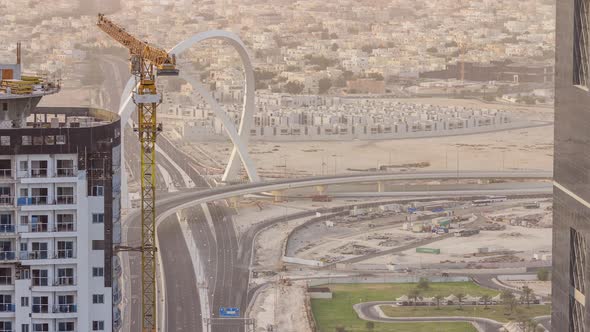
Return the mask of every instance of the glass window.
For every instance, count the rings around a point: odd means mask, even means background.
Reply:
[[[58,258],[74,258],[74,245],[73,241],[58,241],[57,244],[57,249],[58,247],[57,254]]]
[[[62,232],[76,231],[75,230],[74,219],[74,215],[72,214],[58,214],[56,215],[57,227],[57,231]]]
[[[8,285],[12,284],[12,269],[10,268],[5,268],[0,268],[0,285]]]
[[[103,277],[104,275],[104,268],[100,267],[93,267],[93,277]]]
[[[59,322],[58,325],[58,332],[69,332],[74,331],[74,322]]]
[[[73,160],[57,160],[57,175],[61,177],[68,176],[74,176],[74,164]]]
[[[22,145],[27,146],[33,145],[32,144],[32,137],[27,135],[23,136],[22,137]]]
[[[102,294],[93,294],[93,304],[103,304],[104,302],[104,295]]]
[[[74,188],[72,187],[57,187],[57,204],[74,204]]]
[[[65,135],[57,135],[56,138],[56,144],[58,145],[62,145],[66,144],[66,140]]]
[[[11,214],[0,214],[0,225],[10,225],[12,224],[11,219]]]
[[[92,222],[95,224],[104,223],[104,214],[102,213],[94,213],[96,214],[92,214]]]
[[[12,332],[12,322],[10,321],[0,321],[0,332]]]
[[[36,146],[43,145],[43,136],[34,136],[33,139],[33,145],[38,145]]]
[[[33,313],[47,313],[49,312],[48,297],[46,296],[40,296],[38,297],[33,297]],[[43,331],[48,331],[46,330],[40,330]]]
[[[5,146],[10,146],[10,136],[0,136],[0,145]]]
[[[26,307],[30,306],[29,305],[29,297],[21,297],[21,306]]]
[[[72,268],[59,268],[58,271],[57,284],[60,285],[74,285],[74,269]]]
[[[47,259],[48,257],[48,244],[44,242],[32,242],[31,247],[32,245],[32,255],[31,259]]]
[[[33,332],[48,332],[49,330],[49,324],[47,323],[34,323],[33,326]]]
[[[102,186],[94,186],[92,187],[91,196],[104,196],[104,187]]]
[[[35,286],[48,286],[48,270],[34,270],[36,269],[32,270],[32,285]]]
[[[104,321],[93,321],[92,324],[92,330],[95,331],[104,331]]]

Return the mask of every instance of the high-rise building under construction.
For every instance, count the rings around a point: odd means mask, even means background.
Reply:
[[[96,109],[68,107],[36,107],[43,96],[59,92],[59,84],[38,76],[27,76],[22,73],[19,47],[17,64],[0,65],[0,331],[117,331],[120,314],[116,308],[120,298],[118,280],[121,270],[112,248],[120,242],[120,120],[116,114]]]

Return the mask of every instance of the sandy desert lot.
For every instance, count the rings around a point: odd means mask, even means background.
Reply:
[[[417,168],[425,170],[499,170],[521,169],[552,170],[553,160],[553,125],[547,126],[471,135],[379,141],[354,141],[332,142],[327,141],[307,142],[282,142],[278,143],[254,141],[250,143],[250,153],[264,177],[306,176],[350,172],[355,169],[370,169],[385,165],[406,165],[408,170],[412,168],[411,164],[423,164]],[[429,103],[443,105],[455,105],[485,108],[498,108],[510,110],[517,116],[535,120],[553,121],[553,112],[552,108],[519,106],[503,104],[486,104],[473,100],[437,99],[404,99],[405,102]],[[229,141],[186,144],[184,150],[195,155],[200,153],[193,144],[198,144],[198,149],[206,152],[218,165],[227,163],[232,146]]]

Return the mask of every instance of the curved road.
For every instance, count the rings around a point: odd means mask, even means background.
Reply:
[[[491,319],[476,317],[461,316],[457,317],[383,317],[376,308],[381,305],[394,304],[393,302],[368,302],[356,304],[352,307],[361,319],[369,321],[386,323],[417,322],[465,322],[477,325],[482,332],[498,332],[504,324]],[[542,325],[547,332],[550,325],[549,316],[542,316],[532,319]]]
[[[174,305],[166,303],[168,316],[166,320],[167,331],[200,331],[201,324],[194,325],[200,318],[200,308],[198,304],[198,292],[195,276],[179,226],[173,222],[163,222],[158,229],[162,255],[162,266],[166,274],[165,280],[166,296],[167,300],[174,299]],[[201,203],[208,203],[225,198],[259,192],[289,188],[312,186],[318,183],[322,184],[370,181],[374,179],[412,179],[456,177],[456,173],[446,172],[425,172],[419,173],[352,175],[331,176],[315,178],[294,179],[227,186],[204,191],[194,190],[181,191],[171,195],[161,195],[157,203],[158,219],[163,220],[170,217],[176,218],[175,213],[184,209],[197,206]],[[130,253],[130,289],[125,297],[131,300],[130,317],[126,318],[132,325],[130,330],[134,332],[140,330],[139,292],[140,294],[139,257],[138,253]],[[220,244],[230,246],[226,250],[234,251],[237,249],[241,256],[238,261],[243,264],[242,270],[247,272],[250,254],[252,243],[251,239],[241,239],[237,248],[231,237],[230,223],[215,228],[215,235],[229,240]],[[245,294],[247,290],[247,273],[237,273],[226,286],[230,286],[221,297],[222,301],[230,301],[236,305],[245,308],[247,296],[238,295],[239,291],[235,292],[236,286]],[[461,175],[467,178],[489,177],[494,178],[546,178],[551,173],[543,172],[469,172]],[[139,216],[137,211],[128,216],[125,221],[126,245],[139,244],[139,234],[135,225],[139,225]],[[223,260],[225,267],[229,268],[235,258],[222,253],[220,257],[212,258]],[[214,290],[214,305],[221,305],[221,300],[215,301],[219,293]],[[212,218],[224,220],[217,212],[212,212]],[[216,280],[220,277],[225,281],[222,270],[220,275],[213,276]],[[463,195],[468,195],[470,191],[464,191]],[[217,308],[213,307],[211,311],[215,312]],[[434,190],[431,195],[436,195]],[[225,232],[226,236],[221,235]]]

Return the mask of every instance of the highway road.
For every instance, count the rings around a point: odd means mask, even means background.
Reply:
[[[171,277],[166,285],[166,290],[171,297],[178,299],[182,307],[167,311],[170,318],[171,326],[167,331],[201,331],[193,329],[176,330],[173,322],[178,322],[178,326],[195,326],[196,321],[200,322],[200,311],[199,302],[192,299],[198,295],[194,272],[187,274],[179,274]],[[140,277],[141,263],[140,252],[126,252],[127,259],[122,259],[124,270],[124,281],[123,285],[125,306],[123,331],[141,331],[141,300],[140,296],[141,282]],[[118,110],[120,101],[120,93],[123,89],[128,77],[128,65],[125,60],[106,55],[100,58],[99,65],[110,79],[105,81],[101,87],[103,107],[110,110]],[[179,228],[178,223],[164,223],[161,228],[161,232],[166,235],[166,250],[161,252],[163,269],[174,271],[177,266],[193,266],[190,257],[185,254],[179,255],[175,253],[186,253],[188,249]],[[131,169],[131,175],[136,177],[139,173],[139,145],[137,139],[131,128],[127,127],[124,136],[126,166]],[[135,247],[141,245],[139,227],[140,223],[138,211],[134,211],[123,220],[123,245]],[[171,177],[175,187],[181,189],[186,187],[181,174],[168,160],[158,153],[157,159]],[[157,196],[166,196],[169,188],[159,168],[156,175]]]
[[[187,249],[178,243],[182,236],[179,228],[168,226],[172,221],[176,221],[176,213],[186,208],[198,209],[188,213],[195,222],[190,222],[196,243],[208,244],[209,252],[201,255],[210,256],[213,249],[212,243],[219,244],[220,248],[215,248],[216,253],[214,258],[206,258],[210,265],[206,269],[216,281],[226,287],[219,287],[214,284],[214,290],[208,289],[212,299],[212,312],[217,311],[217,306],[227,302],[239,304],[245,308],[247,301],[247,270],[249,265],[253,235],[235,241],[232,233],[231,218],[227,218],[225,213],[221,213],[210,204],[214,226],[214,232],[207,236],[208,225],[203,224],[206,219],[200,210],[199,205],[234,196],[280,188],[299,186],[303,183],[311,186],[318,181],[322,183],[336,182],[341,183],[346,179],[359,180],[359,176],[343,175],[314,178],[284,180],[261,183],[227,186],[203,191],[195,190],[181,191],[175,194],[161,195],[157,205],[160,220],[165,220],[158,229],[161,251],[165,253],[172,251],[175,257],[183,256],[188,258]],[[180,331],[190,327],[195,331],[200,331],[199,327],[194,327],[194,321],[185,317],[198,316],[198,292],[191,296],[177,297],[167,295],[167,312],[178,314],[175,319],[167,319],[166,323],[169,331]],[[163,261],[163,267],[167,274],[166,281],[166,289],[194,289],[197,280],[190,264],[169,264]],[[131,293],[132,304],[137,304],[140,284],[138,275],[133,272],[139,271],[139,262],[135,253],[130,253]],[[124,229],[128,243],[138,243],[138,232],[130,231],[138,228],[133,226],[139,224],[138,213],[133,213],[126,220]],[[365,181],[373,176],[379,178],[435,178],[438,173],[399,174],[378,174],[361,176]],[[140,331],[138,325],[140,314],[138,305],[131,305],[131,314],[132,332]],[[517,172],[504,174],[509,177],[544,177],[545,174]],[[488,176],[499,177],[503,174],[485,172],[472,172],[468,177]],[[241,269],[243,272],[227,272],[226,269]],[[443,177],[449,174],[444,172],[437,175]],[[436,192],[431,190],[430,195],[437,196]],[[407,192],[407,196],[411,196],[416,193]],[[464,191],[463,195],[468,195],[470,191]],[[168,256],[163,255],[162,259],[166,260]],[[235,258],[237,250],[239,257]],[[508,184],[511,188],[515,184]],[[172,249],[167,246],[173,244]],[[173,277],[167,277],[171,273]],[[210,281],[208,287],[212,287]]]

